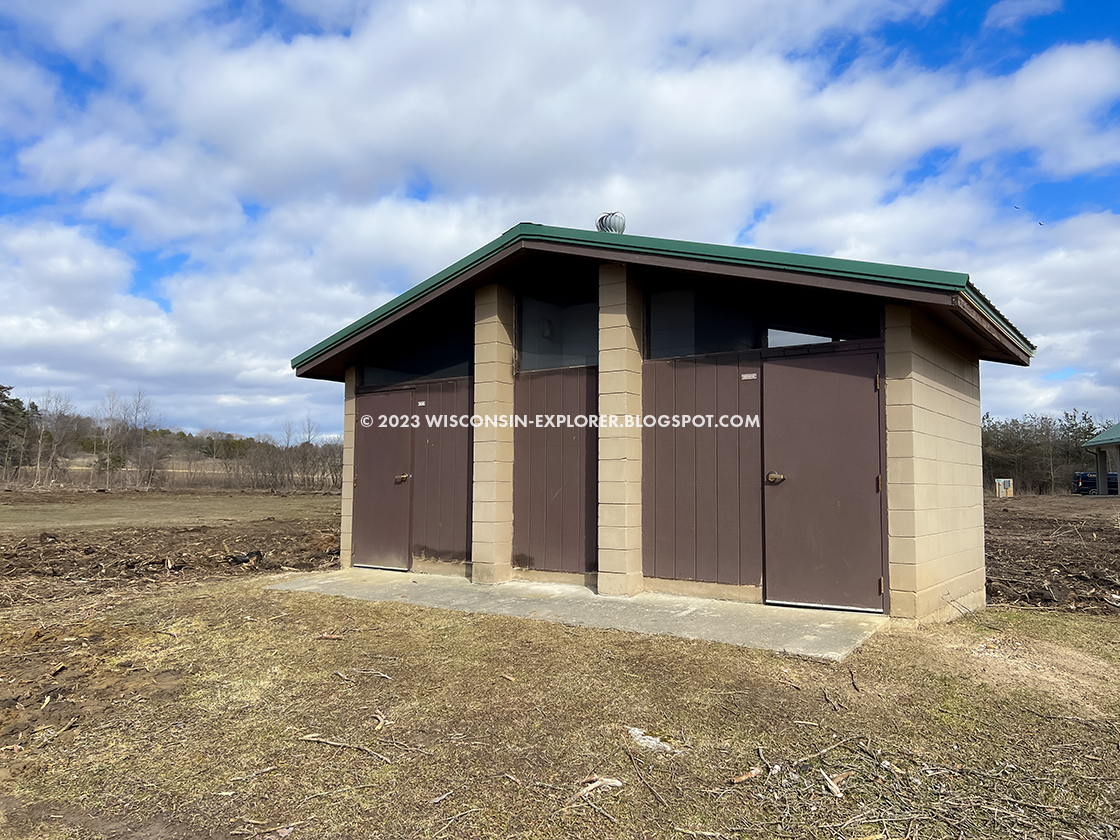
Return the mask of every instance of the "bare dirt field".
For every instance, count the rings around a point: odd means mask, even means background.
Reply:
[[[1120,497],[1070,496],[1028,496],[1005,500],[990,499],[986,508],[986,549],[989,602],[1035,605],[1120,615]]]
[[[1120,504],[1115,499],[1025,498],[988,505],[991,589],[1004,603],[940,628],[892,626],[839,665],[696,641],[262,589],[283,570],[328,568],[336,562],[338,498],[223,494],[75,494],[0,494],[0,838],[254,838],[541,837],[634,838],[1120,838],[1120,610],[1115,609]]]
[[[284,496],[249,493],[194,493],[58,491],[0,494],[0,607],[112,591],[122,587],[139,589],[164,586],[229,574],[241,576],[261,571],[305,571],[338,567],[339,497],[322,495]]]

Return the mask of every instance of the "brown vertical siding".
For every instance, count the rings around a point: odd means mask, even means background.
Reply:
[[[718,439],[717,428],[703,430],[695,435],[695,509],[694,520],[696,524],[696,575],[698,580],[719,580],[718,569],[718,535],[716,513],[718,505],[717,443]],[[719,365],[696,365],[695,370],[695,414],[711,415],[718,421],[716,410],[717,398],[716,388]]]
[[[428,418],[444,418],[470,416],[472,409],[470,379],[462,378],[417,384],[414,394],[415,413],[420,417],[420,427],[413,431],[412,554],[417,557],[447,561],[465,561],[469,556],[472,476],[471,427],[451,427],[445,419],[442,426],[430,425]]]
[[[597,456],[595,428],[518,426],[514,434],[514,512],[513,549],[515,565],[529,569],[577,573],[594,572],[596,564],[596,506]],[[596,368],[572,368],[520,373],[516,379],[514,393],[515,414],[535,421],[537,415],[584,416],[596,413],[598,382]]]
[[[646,426],[643,431],[643,573],[650,577],[734,584],[761,585],[762,568],[761,491],[760,483],[761,437],[757,427],[718,428],[721,415],[757,416],[761,408],[758,353],[644,362],[643,367],[643,414],[656,416],[713,415],[712,428]],[[742,380],[743,374],[755,373],[756,379]]]
[[[676,577],[675,562],[676,516],[674,488],[676,467],[675,429],[657,426],[643,428],[643,575],[671,579]],[[675,364],[671,362],[646,362],[643,366],[643,414],[658,415],[661,407],[673,407],[675,403]]]
[[[755,460],[760,457],[758,449],[741,442],[742,429],[716,428],[715,433],[716,452],[725,456],[715,458],[715,517],[717,580],[737,580],[742,584],[760,584],[760,580],[744,576],[744,562],[740,556],[741,551],[746,553],[745,565],[747,570],[761,546],[761,534],[751,530],[760,526],[755,492],[739,490],[741,483],[757,487],[758,465]],[[742,384],[739,366],[727,364],[715,367],[716,381],[716,416],[744,413],[739,390]],[[726,457],[726,453],[737,453],[738,457]],[[747,430],[750,435],[758,434],[757,430]],[[754,413],[749,404],[745,412]],[[756,561],[761,570],[761,558]]]
[[[675,578],[687,580],[701,580],[696,565],[697,531],[696,524],[696,453],[697,431],[681,429],[674,435],[675,461],[675,470],[671,489],[674,495],[674,513],[677,520],[674,539]],[[692,416],[696,413],[696,362],[676,364],[675,393],[672,414]]]

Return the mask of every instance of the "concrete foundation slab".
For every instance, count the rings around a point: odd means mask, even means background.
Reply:
[[[890,620],[882,615],[781,607],[643,592],[630,598],[599,596],[584,586],[518,581],[489,586],[474,584],[462,578],[354,568],[330,573],[296,577],[271,585],[269,589],[313,592],[373,601],[402,601],[423,606],[556,622],[565,624],[712,641],[839,662]]]

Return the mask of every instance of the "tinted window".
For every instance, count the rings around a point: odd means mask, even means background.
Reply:
[[[398,348],[396,352],[377,355],[377,365],[366,365],[361,368],[361,387],[381,387],[416,380],[447,378],[470,375],[473,352],[473,331],[460,329],[458,332],[420,339],[410,348]]]
[[[655,359],[755,349],[760,346],[759,332],[754,316],[738,308],[725,299],[706,290],[672,290],[652,293],[649,297],[649,357]]]
[[[520,314],[520,343],[521,347],[520,366],[522,370],[528,370],[597,365],[598,304],[590,303],[562,306],[526,297],[521,299]]]

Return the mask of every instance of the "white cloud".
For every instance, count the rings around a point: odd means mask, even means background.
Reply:
[[[43,39],[52,47],[86,59],[90,45],[108,33],[133,39],[145,36],[154,28],[179,22],[200,10],[218,5],[218,0],[161,0],[155,3],[148,0],[57,0],[51,3],[43,3],[38,0],[5,0],[4,15],[18,21],[31,34]]]
[[[9,317],[18,311],[36,311],[49,310],[70,314],[101,311],[107,301],[127,291],[132,263],[126,255],[92,241],[79,229],[58,224],[42,223],[24,227],[0,225],[0,293]]]
[[[0,58],[0,124],[20,133],[20,189],[64,203],[8,218],[0,229],[0,290],[15,302],[0,324],[1,382],[44,389],[81,368],[87,392],[141,381],[177,421],[253,433],[314,406],[326,428],[337,427],[338,388],[293,380],[287,359],[522,220],[587,228],[602,210],[622,209],[633,233],[727,243],[744,234],[751,245],[970,271],[976,283],[1041,346],[1035,372],[986,367],[986,405],[1063,407],[1072,396],[1105,400],[1120,381],[1095,348],[1120,341],[1120,321],[1110,302],[1086,314],[1067,299],[1102,296],[1117,279],[1117,217],[1107,212],[1046,224],[1005,212],[1005,195],[1039,180],[1109,172],[1120,162],[1120,136],[1108,115],[1120,97],[1120,50],[1111,42],[1053,45],[1003,77],[963,62],[935,68],[892,58],[880,40],[883,22],[927,23],[941,0],[847,0],[633,3],[420,0],[407,4],[287,0],[286,31],[262,31],[254,5],[239,19],[215,1],[127,5],[75,0],[60,14],[24,0],[4,9],[24,34],[96,74],[83,104],[58,104],[60,79],[20,54]],[[157,288],[171,312],[129,293],[135,250],[184,254],[187,264]],[[1010,26],[1043,6],[1003,1],[989,10],[989,26]],[[853,60],[837,70],[838,43]],[[1064,367],[1086,373],[1044,380]]]
[[[54,116],[57,86],[54,80],[41,68],[20,56],[0,54],[0,137],[20,139],[45,130]]]
[[[1013,28],[1023,21],[1032,17],[1049,15],[1062,9],[1062,0],[1001,0],[990,7],[984,21],[984,26],[992,28]]]

